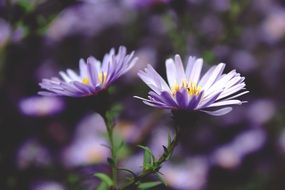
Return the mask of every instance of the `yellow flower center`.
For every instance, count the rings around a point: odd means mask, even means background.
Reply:
[[[183,88],[187,90],[189,96],[191,96],[195,95],[195,96],[199,95],[202,89],[202,88],[195,83],[191,82],[189,83],[186,81],[182,81],[182,85],[180,86],[177,84],[175,84],[175,85],[171,87],[172,94],[175,95],[176,95],[176,94],[179,90]]]
[[[89,85],[90,83],[89,79],[85,77],[85,78],[82,79],[82,83],[86,85]]]
[[[100,72],[98,76],[98,78],[100,82],[101,83],[102,83],[106,80],[107,76],[107,73],[105,72]]]
[[[107,77],[107,73],[105,72],[100,72],[98,75],[98,79],[101,84],[105,81]],[[86,85],[89,85],[90,83],[90,82],[89,78],[85,77],[83,78],[82,79],[82,83]]]

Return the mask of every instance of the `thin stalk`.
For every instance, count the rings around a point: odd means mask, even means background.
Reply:
[[[162,164],[167,160],[168,160],[169,156],[173,153],[174,149],[176,146],[178,141],[179,129],[178,127],[175,127],[175,135],[170,144],[167,148],[167,151],[164,152],[156,162],[156,166],[153,168],[146,170],[143,171],[134,178],[131,181],[120,188],[118,189],[121,190],[127,190],[136,186],[137,182],[139,182],[144,178],[151,174],[157,173],[161,167]]]
[[[112,176],[113,184],[113,188],[116,189],[117,183],[117,159],[115,146],[114,142],[113,133],[113,128],[112,124],[109,124],[112,122],[106,122],[107,132],[108,134],[108,138],[110,143],[111,154],[112,162],[114,162],[110,164],[112,169]]]

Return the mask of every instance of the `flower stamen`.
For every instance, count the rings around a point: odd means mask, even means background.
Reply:
[[[194,96],[192,95],[198,96],[200,93],[202,89],[202,88],[195,83],[192,82],[188,83],[187,81],[183,80],[181,86],[180,86],[177,84],[176,83],[173,87],[172,85],[171,91],[173,95],[177,95],[176,94],[181,88],[182,90],[182,88],[187,90],[189,96]]]
[[[107,75],[107,73],[105,72],[100,72],[98,76],[98,79],[101,84],[105,81],[106,81]]]
[[[89,79],[86,77],[85,76],[82,80],[82,83],[86,85],[89,85],[90,83]]]

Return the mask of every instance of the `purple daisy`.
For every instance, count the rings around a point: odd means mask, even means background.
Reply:
[[[149,92],[148,99],[137,97],[136,98],[142,99],[144,103],[150,106],[167,109],[178,110],[199,110],[215,116],[224,115],[232,110],[231,105],[239,105],[245,102],[236,99],[236,98],[249,92],[250,91],[245,91],[244,77],[241,77],[240,74],[233,70],[226,74],[222,74],[226,64],[223,63],[213,66],[201,77],[201,72],[203,64],[203,59],[199,58],[199,59],[190,56],[185,71],[184,69],[182,61],[179,55],[176,55],[174,59],[171,58],[166,60],[166,70],[168,85],[166,82],[153,68],[150,64],[143,70],[138,73],[139,77],[153,90]]]
[[[59,72],[61,79],[56,77],[49,79],[43,79],[40,84],[41,88],[47,90],[39,92],[40,95],[57,96],[63,96],[80,97],[93,95],[106,88],[115,80],[128,71],[135,63],[137,59],[134,55],[134,51],[127,55],[127,51],[125,47],[120,46],[117,54],[115,54],[115,49],[111,49],[109,53],[104,56],[102,63],[94,57],[88,57],[86,63],[82,58],[79,62],[79,74],[70,69],[67,69],[66,72],[61,71]]]

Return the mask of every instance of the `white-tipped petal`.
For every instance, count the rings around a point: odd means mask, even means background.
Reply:
[[[177,53],[175,56],[176,72],[176,80],[179,85],[180,85],[183,83],[181,82],[186,80],[186,77],[183,64],[181,58]]]
[[[200,76],[203,64],[203,59],[200,58],[196,60],[193,64],[193,69],[192,67],[191,73],[189,78],[189,82],[191,82],[195,84],[197,84],[200,78]]]
[[[168,83],[170,86],[171,87],[172,87],[177,84],[176,77],[176,69],[175,64],[173,60],[174,59],[169,58],[168,60],[167,58],[165,65],[166,63],[166,74],[168,82]]]
[[[208,79],[205,83],[206,84],[201,87],[205,90],[206,90],[213,84],[222,73],[225,67],[225,64],[223,63],[221,63],[215,67]]]
[[[232,107],[225,107],[227,108],[223,108],[213,111],[209,111],[201,110],[201,111],[213,116],[221,116],[226,114],[232,111]]]
[[[65,82],[69,82],[73,80],[65,73],[66,72],[60,71],[59,73],[61,77],[62,77]]]
[[[236,105],[241,105],[242,103],[242,101],[238,100],[226,100],[222,101],[216,102],[207,107],[217,107],[221,106]]]

